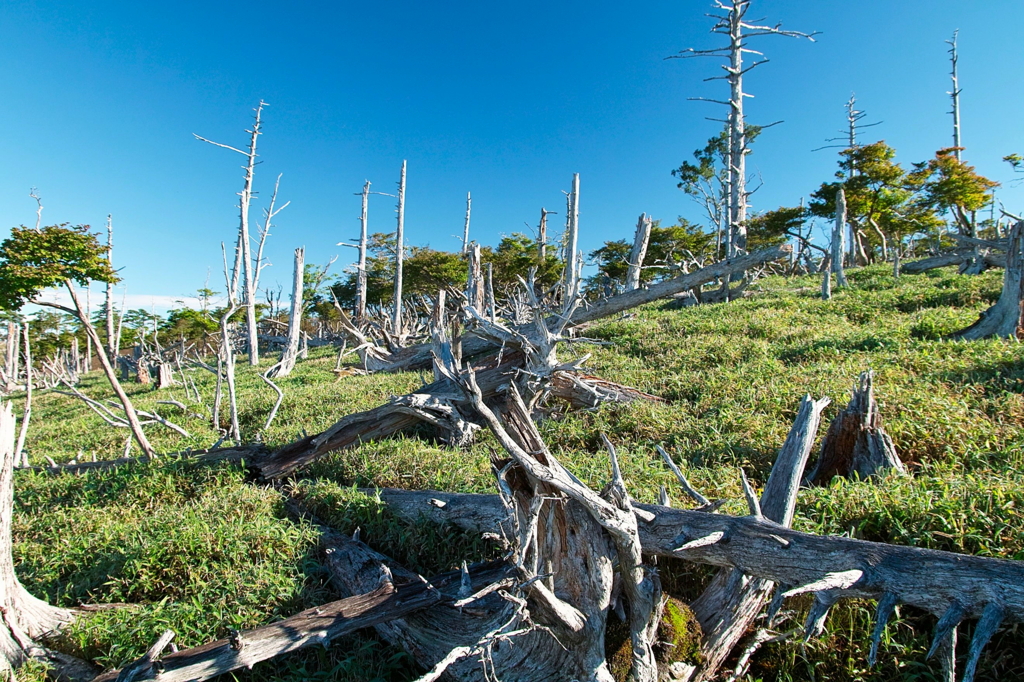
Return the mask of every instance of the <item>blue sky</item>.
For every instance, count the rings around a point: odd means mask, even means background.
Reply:
[[[281,199],[290,201],[268,243],[267,285],[288,282],[292,248],[305,244],[309,261],[322,263],[340,252],[337,268],[353,254],[334,245],[357,235],[360,185],[369,178],[375,190],[393,192],[402,160],[408,158],[407,235],[412,243],[457,249],[467,189],[473,193],[473,235],[485,244],[536,224],[541,206],[562,213],[572,173],[581,173],[581,245],[589,251],[609,239],[628,237],[643,210],[669,223],[678,215],[700,220],[699,208],[677,189],[669,172],[716,131],[717,107],[686,98],[724,95],[724,83],[702,81],[718,71],[712,60],[663,60],[683,48],[715,46],[705,0],[637,3],[585,2],[447,3],[71,2],[8,0],[0,5],[0,225],[33,224],[35,205],[28,188],[39,187],[46,221],[102,225],[108,212],[115,216],[115,256],[135,305],[165,304],[204,285],[209,270],[212,289],[223,290],[219,243],[235,233],[242,157],[198,142],[191,133],[242,147],[255,102],[267,100],[255,209],[265,206],[277,174],[282,172]],[[1024,2],[995,0],[979,11],[964,1],[755,0],[751,14],[793,29],[822,32],[815,42],[766,37],[759,46],[771,61],[748,76],[748,119],[755,123],[786,121],[760,137],[748,165],[765,183],[752,199],[755,210],[795,204],[835,172],[835,151],[811,152],[844,127],[843,106],[852,91],[877,126],[866,134],[893,144],[906,166],[951,143],[947,38],[960,28],[964,158],[1004,185],[999,194],[1009,210],[1024,209],[1024,194],[1001,156],[1024,148],[1019,121],[1024,111],[1024,52],[1014,49],[1024,22]],[[371,231],[392,230],[393,200],[374,196],[370,210]]]

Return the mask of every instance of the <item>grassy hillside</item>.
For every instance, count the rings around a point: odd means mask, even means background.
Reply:
[[[593,353],[587,365],[598,375],[662,396],[666,403],[607,407],[545,422],[540,430],[568,468],[595,487],[607,482],[607,461],[598,437],[603,431],[617,444],[629,491],[641,501],[654,501],[660,484],[676,490],[653,446],[662,443],[706,496],[732,499],[723,512],[745,514],[736,467],[743,467],[757,487],[763,484],[804,393],[833,397],[826,419],[845,403],[858,372],[871,368],[885,425],[913,476],[869,484],[844,481],[801,493],[795,525],[800,530],[1024,560],[1024,434],[1024,350],[1014,342],[942,342],[941,336],[971,323],[998,295],[1001,273],[966,278],[945,270],[894,280],[887,266],[849,272],[853,287],[822,303],[816,278],[764,279],[749,300],[682,310],[660,303],[590,327],[585,334],[613,345],[573,345],[563,355]],[[239,468],[170,462],[57,478],[25,472],[16,475],[15,551],[19,574],[29,590],[58,604],[132,602],[137,607],[102,612],[76,625],[66,638],[65,648],[113,667],[140,655],[165,627],[177,631],[179,647],[195,645],[235,628],[252,627],[335,597],[319,565],[315,531],[287,518],[281,495],[300,494],[323,519],[347,532],[361,526],[363,540],[426,575],[495,552],[483,542],[443,528],[402,525],[352,485],[492,491],[487,454],[496,443],[485,433],[469,451],[449,450],[416,433],[338,453],[310,467],[281,489],[254,487]],[[768,647],[758,656],[750,680],[929,680],[938,678],[924,658],[934,620],[907,609],[888,628],[877,670],[865,669],[872,603],[845,603],[834,610],[821,641]],[[431,380],[426,374],[334,377],[334,356],[324,348],[280,382],[287,394],[278,419],[260,439],[278,445]],[[407,656],[366,634],[320,649],[278,659],[236,676],[241,680],[407,680],[418,673]],[[128,431],[112,429],[75,399],[45,391],[37,395],[28,443],[32,463],[122,456]],[[146,429],[161,452],[208,446],[218,438],[207,422],[208,406],[189,403],[184,390],[137,388],[133,398],[143,409],[156,409],[194,434],[187,440],[157,425]],[[1011,627],[994,638],[977,679],[1014,679],[1024,675],[1024,636]],[[240,364],[243,431],[255,438],[274,400],[273,392]],[[662,562],[666,588],[685,599],[698,594],[708,572],[680,562]],[[82,390],[95,397],[110,396],[102,377],[89,375]],[[207,402],[212,394],[212,375],[197,369],[192,375]],[[172,399],[188,404],[188,412],[156,401]]]

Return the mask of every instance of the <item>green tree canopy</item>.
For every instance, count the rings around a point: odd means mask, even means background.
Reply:
[[[990,192],[1000,184],[977,173],[974,168],[956,157],[956,147],[937,150],[934,158],[926,162],[917,163],[908,177],[910,185],[919,191],[919,203],[922,207],[943,213],[950,212],[963,233],[974,236],[976,229],[970,214],[987,205],[991,199]]]
[[[27,303],[35,301],[43,290],[71,282],[87,287],[90,281],[117,283],[119,279],[106,258],[107,248],[100,244],[88,225],[69,226],[63,224],[44,227],[38,230],[24,227],[13,227],[11,235],[0,244],[0,308],[7,310],[18,310]]]

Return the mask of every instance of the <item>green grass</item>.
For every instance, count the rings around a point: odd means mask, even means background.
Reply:
[[[1019,344],[997,341],[967,343],[943,341],[945,335],[969,324],[998,296],[1001,272],[966,278],[945,270],[893,279],[887,266],[849,271],[852,288],[821,302],[817,277],[759,281],[751,298],[723,305],[678,310],[661,302],[588,328],[586,336],[612,342],[611,346],[574,345],[561,351],[564,357],[589,353],[592,372],[661,396],[666,403],[609,406],[545,421],[540,429],[555,454],[583,480],[598,488],[608,480],[608,463],[599,439],[603,431],[617,444],[629,491],[639,500],[654,501],[660,484],[677,491],[653,447],[663,443],[706,496],[731,499],[723,511],[744,514],[737,466],[762,486],[804,394],[832,397],[826,421],[847,401],[857,374],[871,368],[886,428],[914,476],[872,483],[844,481],[801,493],[795,525],[800,530],[1024,560],[1024,351]],[[285,516],[279,491],[250,485],[238,469],[163,462],[59,479],[22,472],[17,478],[16,551],[19,574],[31,591],[60,604],[136,601],[138,608],[104,612],[74,626],[63,646],[112,666],[140,655],[163,628],[173,627],[184,645],[199,643],[236,627],[252,627],[335,597],[320,571],[314,530]],[[370,544],[423,574],[452,568],[462,560],[493,556],[496,548],[450,529],[401,523],[353,485],[488,492],[494,489],[487,456],[496,443],[487,433],[465,452],[445,448],[423,431],[336,453],[303,470],[292,487],[322,519],[348,532],[359,526]],[[769,646],[756,658],[750,680],[932,680],[938,674],[924,658],[934,620],[908,609],[889,627],[877,671],[865,669],[872,603],[851,602],[835,608],[823,638],[804,647],[791,643]],[[240,363],[241,419],[246,435],[274,445],[321,430],[345,414],[369,408],[431,380],[427,373],[334,378],[332,352],[323,348],[280,383],[287,397],[271,430],[258,435],[275,394]],[[406,680],[418,673],[406,655],[382,644],[369,634],[262,665],[236,679]],[[109,428],[77,400],[46,392],[38,393],[28,445],[31,461],[118,457],[128,432]],[[178,387],[160,391],[134,386],[133,397],[143,409],[156,409],[194,434],[187,440],[156,425],[146,428],[159,451],[207,447],[219,437],[206,420],[154,402],[172,398],[189,404],[189,412],[207,414]],[[995,638],[977,679],[1012,679],[1024,675],[1024,637],[1011,627]],[[669,591],[689,600],[705,585],[709,571],[673,561],[659,566]],[[109,396],[103,377],[91,375],[82,382],[90,396]],[[199,369],[194,380],[207,403],[212,392],[211,375]]]

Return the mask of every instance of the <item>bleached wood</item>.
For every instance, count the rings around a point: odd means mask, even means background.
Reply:
[[[368,201],[371,184],[368,180],[364,182],[361,205],[362,207],[360,221],[361,228],[358,246],[357,283],[356,300],[356,308],[355,313],[356,319],[360,321],[364,319],[366,315],[368,278],[366,268],[367,247]]]
[[[568,196],[567,209],[567,218],[565,256],[565,273],[564,278],[566,299],[573,299],[577,297],[579,292],[579,280],[580,258],[578,251],[579,221],[579,187],[580,183],[579,174],[574,173],[572,183],[572,188]]]
[[[26,389],[26,400],[22,419],[13,456],[14,466],[28,466],[28,457],[24,450],[24,446],[31,417],[33,390],[33,366],[31,353],[30,328],[27,323],[22,326],[24,342]]]
[[[1002,289],[998,301],[983,312],[974,324],[953,334],[951,338],[973,340],[993,337],[1000,338],[1019,338],[1022,328],[1022,302],[1024,302],[1024,242],[1024,221],[1017,221],[1009,233]]]
[[[471,197],[471,193],[467,191],[466,208],[462,241],[462,250],[463,254],[467,254],[469,247],[469,237],[471,213],[471,206],[472,202]]]
[[[113,293],[113,282],[106,282],[105,287],[105,319],[107,338],[106,352],[110,363],[115,362],[119,352],[118,344],[119,340],[119,335],[115,333]],[[113,236],[112,215],[108,214],[107,219],[107,249],[106,258],[109,266],[113,269],[112,255],[113,243]]]
[[[848,286],[843,265],[843,260],[845,253],[845,243],[847,212],[845,190],[841,188],[837,191],[835,221],[832,233],[831,266],[835,273],[837,286],[844,287]]]
[[[304,262],[304,246],[294,250],[293,283],[286,344],[276,370],[268,372],[268,376],[281,377],[287,377],[293,371],[299,352],[303,308]]]
[[[403,288],[404,236],[404,221],[407,161],[403,160],[398,190],[395,263],[394,303],[392,324],[394,333],[400,336],[402,328],[403,300],[402,302]]]
[[[652,227],[652,221],[644,212],[638,220],[633,244],[629,258],[625,287],[628,292],[640,288],[641,272],[646,255]]]

